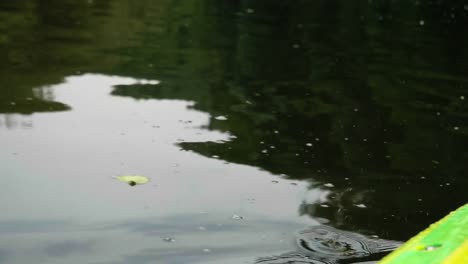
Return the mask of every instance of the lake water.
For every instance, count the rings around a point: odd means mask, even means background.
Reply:
[[[468,201],[468,33],[468,6],[460,1],[449,3],[406,1],[221,1],[31,0],[2,0],[0,4],[0,173],[2,188],[0,199],[0,263],[90,263],[94,264],[127,263],[253,263],[260,258],[294,251],[294,232],[310,226],[322,224],[362,234],[403,241]],[[114,179],[119,175],[145,175],[151,182],[132,187]]]

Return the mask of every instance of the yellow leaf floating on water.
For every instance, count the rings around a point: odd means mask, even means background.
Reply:
[[[126,176],[117,176],[116,178],[120,181],[124,182],[132,186],[143,184],[149,182],[149,178],[143,176],[135,175],[128,175]]]

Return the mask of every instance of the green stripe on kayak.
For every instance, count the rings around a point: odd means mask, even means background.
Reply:
[[[379,264],[444,264],[457,264],[468,263],[468,204],[466,204],[429,227],[416,236],[412,238],[399,248],[380,261]]]

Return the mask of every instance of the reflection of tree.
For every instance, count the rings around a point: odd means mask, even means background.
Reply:
[[[300,206],[300,213],[329,218],[334,225],[351,230],[361,229],[381,233],[392,230],[387,236],[402,240],[467,200],[464,191],[467,153],[463,147],[467,144],[466,126],[468,120],[466,104],[459,99],[468,84],[466,47],[468,36],[464,34],[467,14],[456,11],[457,19],[444,20],[454,4],[462,1],[412,4],[406,1],[375,1],[371,4],[344,0],[328,1],[157,1],[75,1],[32,1],[17,3],[3,24],[9,29],[0,34],[0,77],[11,85],[1,87],[0,112],[18,112],[20,101],[35,98],[31,88],[59,82],[66,76],[77,72],[92,71],[163,80],[159,87],[140,85],[117,87],[112,94],[142,99],[155,98],[184,99],[197,102],[194,107],[212,114],[228,116],[228,121],[212,120],[209,129],[228,131],[238,137],[227,143],[182,143],[182,147],[208,156],[217,155],[228,161],[256,166],[293,179],[310,180],[318,185],[328,182],[334,184],[325,207],[305,203]],[[24,106],[24,113],[64,109],[43,100],[37,100],[37,104]],[[32,17],[27,20],[18,20],[22,16]],[[367,208],[355,207],[362,202]]]
[[[112,94],[140,98],[176,98],[197,101],[195,107],[213,114],[228,116],[227,121],[213,119],[209,128],[228,131],[237,137],[230,142],[182,143],[181,147],[209,156],[217,155],[228,161],[261,167],[277,174],[285,174],[292,179],[313,179],[318,184],[328,182],[334,185],[324,207],[305,203],[300,206],[300,213],[329,218],[333,224],[342,228],[375,232],[400,239],[405,239],[465,201],[466,196],[460,186],[467,182],[461,176],[467,168],[463,161],[467,155],[461,146],[467,139],[463,131],[453,132],[448,124],[466,122],[466,108],[457,102],[460,91],[452,87],[468,84],[459,71],[454,71],[449,58],[444,55],[447,50],[445,33],[436,30],[440,22],[423,13],[433,9],[451,9],[443,4],[417,6],[401,2],[379,1],[374,5],[362,5],[345,1],[315,1],[295,3],[280,1],[257,2],[243,1],[227,4],[206,0],[196,15],[178,24],[174,21],[161,44],[166,48],[159,51],[137,47],[127,52],[135,55],[146,52],[142,58],[164,61],[153,66],[159,69],[164,84],[157,89],[149,87],[117,87]],[[462,27],[454,26],[450,29],[462,34]],[[418,24],[420,15],[425,21],[424,29]],[[437,112],[443,113],[444,117],[437,118]],[[156,40],[149,38],[148,43]]]

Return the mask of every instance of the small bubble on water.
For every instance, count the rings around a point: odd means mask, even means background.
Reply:
[[[320,138],[315,138],[316,141],[320,141]]]
[[[344,140],[347,141],[350,139],[347,137],[345,137]]]
[[[459,130],[459,127],[458,126],[454,126],[453,129],[455,130]]]
[[[460,100],[465,100],[465,97],[464,96],[460,96]]]
[[[311,143],[306,143],[306,146],[311,147],[314,145]]]
[[[440,112],[436,112],[436,115],[439,116],[442,114]]]
[[[331,183],[327,183],[322,186],[333,188],[331,187],[333,187],[335,186]]]
[[[360,110],[358,108],[354,108],[353,110],[354,112],[358,112]]]
[[[228,119],[226,116],[216,116],[214,119],[222,121],[224,121]]]
[[[297,49],[301,46],[298,44],[293,44],[293,46],[291,46],[295,49]]]
[[[231,219],[236,220],[243,220],[243,217],[239,215],[235,214],[233,215],[232,215]]]
[[[362,140],[365,142],[367,142],[367,139],[365,138]]]
[[[355,206],[359,208],[366,208],[368,207],[364,204],[356,204]]]
[[[464,5],[464,10],[467,11],[468,11],[468,5]]]
[[[321,204],[320,207],[328,208],[330,206],[326,204]]]
[[[220,157],[217,155],[213,155],[210,157],[217,159]]]
[[[205,231],[206,229],[207,228],[203,226],[199,226],[198,229],[198,230]]]
[[[162,241],[170,243],[175,242],[176,242],[176,239],[171,237],[166,237],[162,239],[164,240]]]
[[[270,146],[270,149],[275,149],[277,147],[273,146]]]
[[[204,253],[211,253],[211,249],[206,248],[202,250]]]
[[[279,131],[277,130],[274,131],[275,134],[279,134]]]
[[[251,14],[255,12],[255,10],[251,8],[247,8],[246,11],[246,12]]]
[[[425,21],[424,20],[420,20],[419,23],[420,26],[424,26],[425,25]]]
[[[266,149],[262,150],[261,152],[266,154],[267,152],[268,154],[268,150]]]

